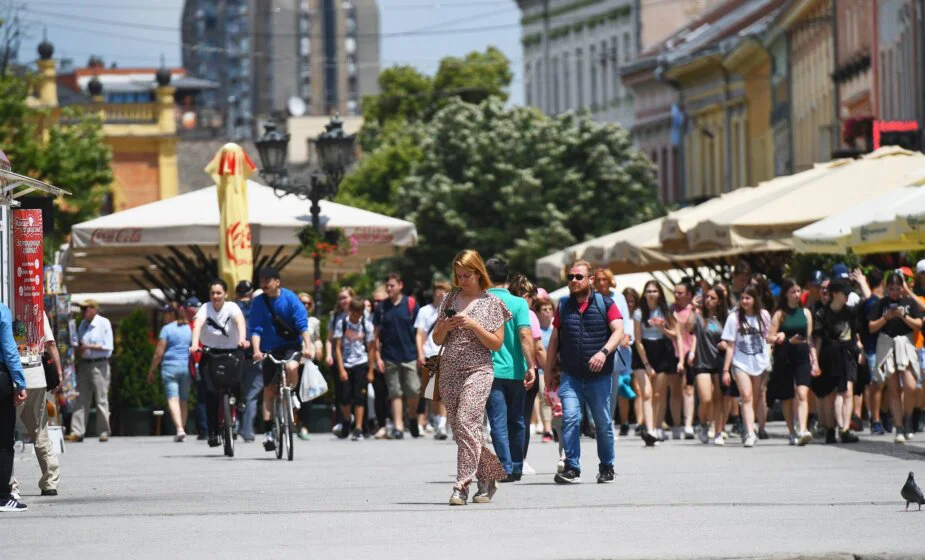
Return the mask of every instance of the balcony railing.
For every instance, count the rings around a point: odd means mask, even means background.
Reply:
[[[102,108],[104,116],[104,123],[109,124],[149,124],[157,122],[157,106],[153,103],[133,103],[129,104],[105,104]]]

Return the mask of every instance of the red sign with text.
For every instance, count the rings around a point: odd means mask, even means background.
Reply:
[[[41,210],[13,210],[13,293],[15,327],[14,334],[23,356],[29,355],[40,356],[42,351],[44,298],[43,271],[43,227]]]

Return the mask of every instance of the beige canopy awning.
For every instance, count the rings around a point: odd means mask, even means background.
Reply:
[[[688,247],[697,250],[706,250],[732,247],[745,241],[733,234],[732,224],[742,216],[762,207],[772,201],[798,189],[811,188],[812,183],[837,169],[854,161],[850,159],[841,159],[830,162],[817,164],[811,169],[791,175],[777,177],[748,190],[748,195],[734,199],[722,208],[703,216],[702,212],[696,224],[686,229]]]
[[[889,191],[915,182],[925,171],[925,154],[910,151],[894,146],[887,146],[845,165],[840,165],[831,171],[799,188],[765,201],[759,206],[733,220],[731,225],[732,245],[743,245],[754,242],[772,240],[791,242],[793,231],[847,209],[866,200],[874,200]]]

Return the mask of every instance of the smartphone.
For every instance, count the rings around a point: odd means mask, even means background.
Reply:
[[[447,318],[450,318],[456,315],[456,310],[454,309],[446,309],[444,313]]]
[[[888,306],[889,309],[892,310],[896,309],[898,306],[898,304],[896,303],[890,303]]]

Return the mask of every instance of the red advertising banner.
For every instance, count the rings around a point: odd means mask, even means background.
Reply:
[[[43,268],[43,227],[41,210],[13,210],[13,293],[14,334],[19,346],[21,356],[40,357],[42,352],[44,299]]]

